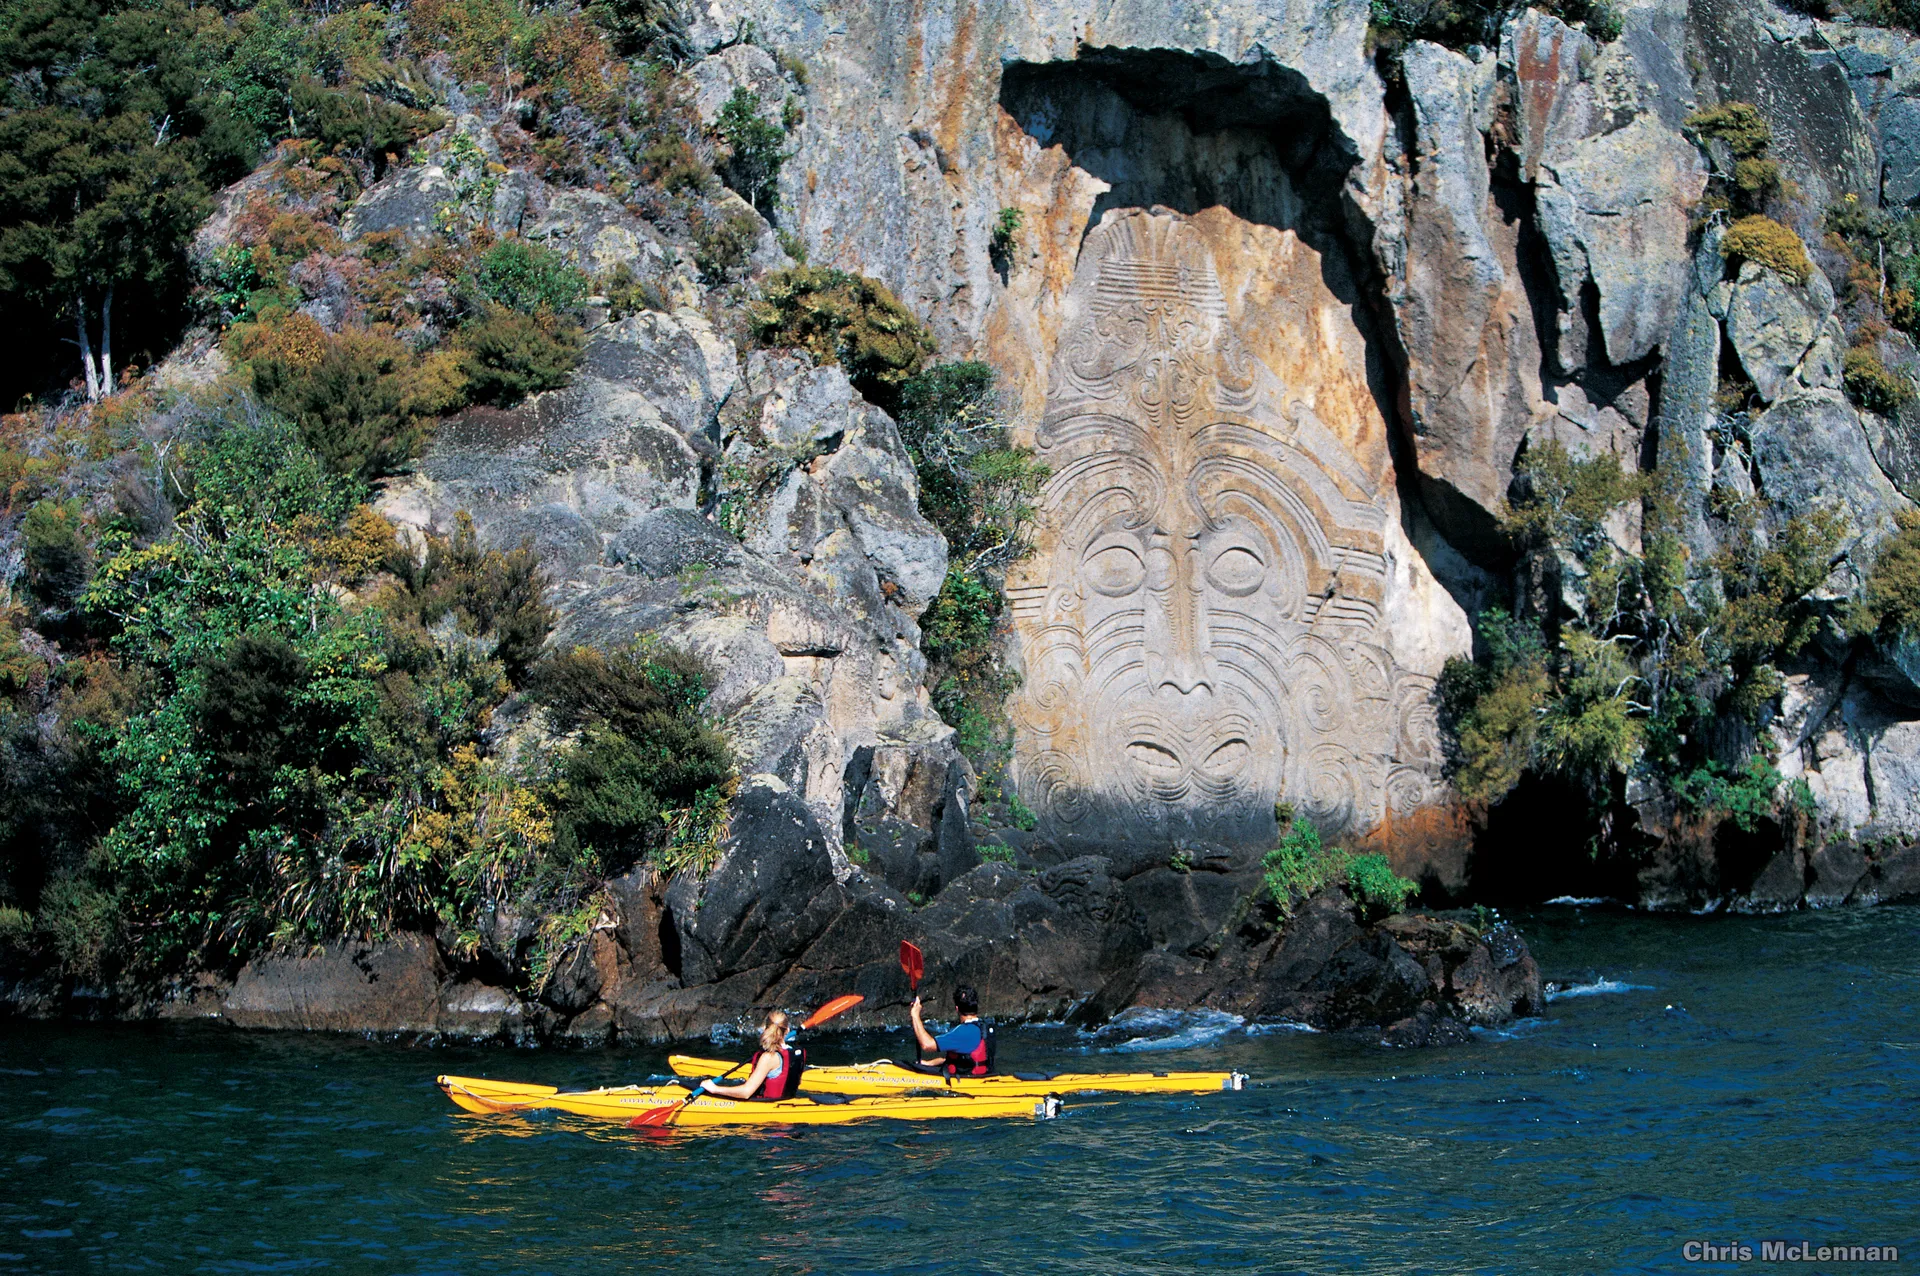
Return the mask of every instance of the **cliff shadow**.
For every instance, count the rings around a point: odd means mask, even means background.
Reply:
[[[1405,365],[1392,336],[1379,322],[1384,303],[1369,251],[1353,246],[1364,221],[1344,192],[1358,153],[1334,121],[1329,105],[1300,72],[1276,63],[1235,64],[1213,53],[1085,47],[1074,61],[1008,64],[1003,71],[999,102],[1013,120],[1042,146],[1060,146],[1075,166],[1111,186],[1091,208],[1082,238],[1112,209],[1164,207],[1189,216],[1217,206],[1246,221],[1293,232],[1319,255],[1323,283],[1335,298],[1350,308],[1367,346],[1366,381],[1384,420],[1397,427],[1402,421],[1399,369]]]

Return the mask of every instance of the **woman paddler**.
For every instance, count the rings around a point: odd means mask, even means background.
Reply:
[[[795,1096],[805,1063],[805,1051],[787,1042],[789,1016],[783,1010],[772,1010],[759,1033],[760,1050],[755,1053],[749,1074],[745,1080],[735,1085],[722,1084],[718,1079],[706,1079],[696,1089],[718,1096],[746,1100],[775,1100]]]

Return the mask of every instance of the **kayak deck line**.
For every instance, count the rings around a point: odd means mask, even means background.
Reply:
[[[1169,1094],[1243,1090],[1249,1077],[1237,1071],[1049,1074],[1010,1072],[975,1078],[924,1072],[886,1059],[855,1065],[809,1065],[800,1077],[800,1094],[894,1095],[935,1086],[943,1093],[1006,1096],[1081,1093],[1116,1093]],[[735,1066],[731,1061],[671,1054],[668,1064],[678,1076],[691,1078],[721,1075]]]
[[[782,1100],[738,1100],[703,1093],[688,1099],[685,1086],[628,1086],[568,1092],[551,1087],[442,1075],[435,1082],[460,1108],[479,1114],[515,1114],[540,1109],[553,1109],[591,1118],[626,1121],[644,1111],[683,1103],[666,1123],[677,1126],[773,1124],[836,1124],[874,1118],[906,1119],[1024,1117],[1048,1119],[1058,1115],[1062,1104],[1059,1096],[984,1096],[939,1090],[858,1097],[829,1094],[804,1095]]]

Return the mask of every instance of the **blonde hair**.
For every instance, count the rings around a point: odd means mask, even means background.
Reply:
[[[782,1010],[773,1010],[768,1014],[766,1022],[758,1035],[762,1051],[773,1052],[780,1050],[784,1044],[789,1018],[788,1014]]]

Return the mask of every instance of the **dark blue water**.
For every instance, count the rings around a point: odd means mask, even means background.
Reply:
[[[442,1070],[578,1085],[626,1081],[663,1068],[664,1053],[440,1049],[171,1027],[0,1026],[0,1271],[544,1273],[757,1271],[1019,1273],[1674,1271],[1737,1269],[1682,1260],[1683,1243],[1785,1240],[1900,1246],[1899,1267],[1798,1263],[1794,1271],[1909,1270],[1920,1262],[1920,909],[1886,909],[1775,918],[1666,918],[1551,911],[1522,920],[1549,977],[1580,988],[1553,1001],[1543,1019],[1457,1049],[1403,1053],[1291,1030],[1251,1033],[1216,1017],[1137,1021],[1091,1039],[1057,1028],[1003,1032],[1002,1062],[1016,1068],[1240,1067],[1260,1083],[1248,1093],[1076,1103],[1059,1120],[868,1125],[649,1137],[566,1117],[476,1117],[458,1113],[430,1084]],[[900,1048],[898,1038],[825,1038],[818,1057],[873,1057]]]

